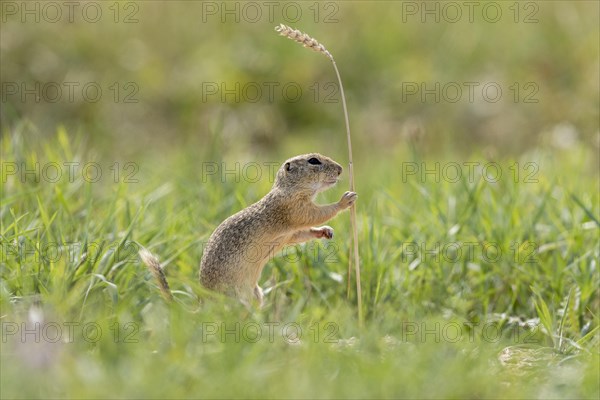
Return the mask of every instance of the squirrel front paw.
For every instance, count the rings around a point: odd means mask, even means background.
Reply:
[[[345,209],[353,205],[358,195],[354,192],[346,191],[338,203],[339,206],[343,209]]]
[[[321,238],[332,239],[334,235],[334,229],[329,226],[324,226],[316,228],[311,228],[311,231],[315,237],[315,238],[319,239]]]

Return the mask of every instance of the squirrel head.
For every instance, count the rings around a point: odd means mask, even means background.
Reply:
[[[327,157],[317,153],[310,153],[296,156],[285,161],[278,171],[274,185],[274,187],[295,194],[305,194],[309,196],[313,196],[322,191],[336,184],[343,169],[340,164]]]

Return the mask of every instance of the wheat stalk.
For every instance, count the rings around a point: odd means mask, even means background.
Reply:
[[[305,47],[321,53],[328,57],[332,63],[336,73],[339,82],[345,120],[349,155],[349,169],[350,191],[355,191],[354,179],[352,151],[350,128],[347,108],[344,91],[341,78],[335,61],[331,53],[320,43],[315,39],[305,33],[280,23],[275,29],[279,34],[295,41],[301,44]],[[356,211],[354,203],[350,209],[350,215],[353,234],[354,262],[356,277],[357,298],[358,306],[358,318],[361,325],[363,321],[362,312],[362,298],[360,278],[360,265],[358,243],[358,236],[356,220]],[[351,262],[352,257],[349,257],[348,276],[348,295],[350,290]]]

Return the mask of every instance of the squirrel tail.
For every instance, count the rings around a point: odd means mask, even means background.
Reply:
[[[139,256],[149,269],[157,281],[160,290],[162,294],[168,302],[173,302],[173,297],[165,275],[162,267],[157,257],[149,251],[143,248],[139,252]]]

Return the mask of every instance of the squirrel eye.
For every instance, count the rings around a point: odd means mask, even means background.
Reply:
[[[313,165],[318,165],[322,164],[318,159],[313,157],[308,160],[308,164],[309,163]]]

